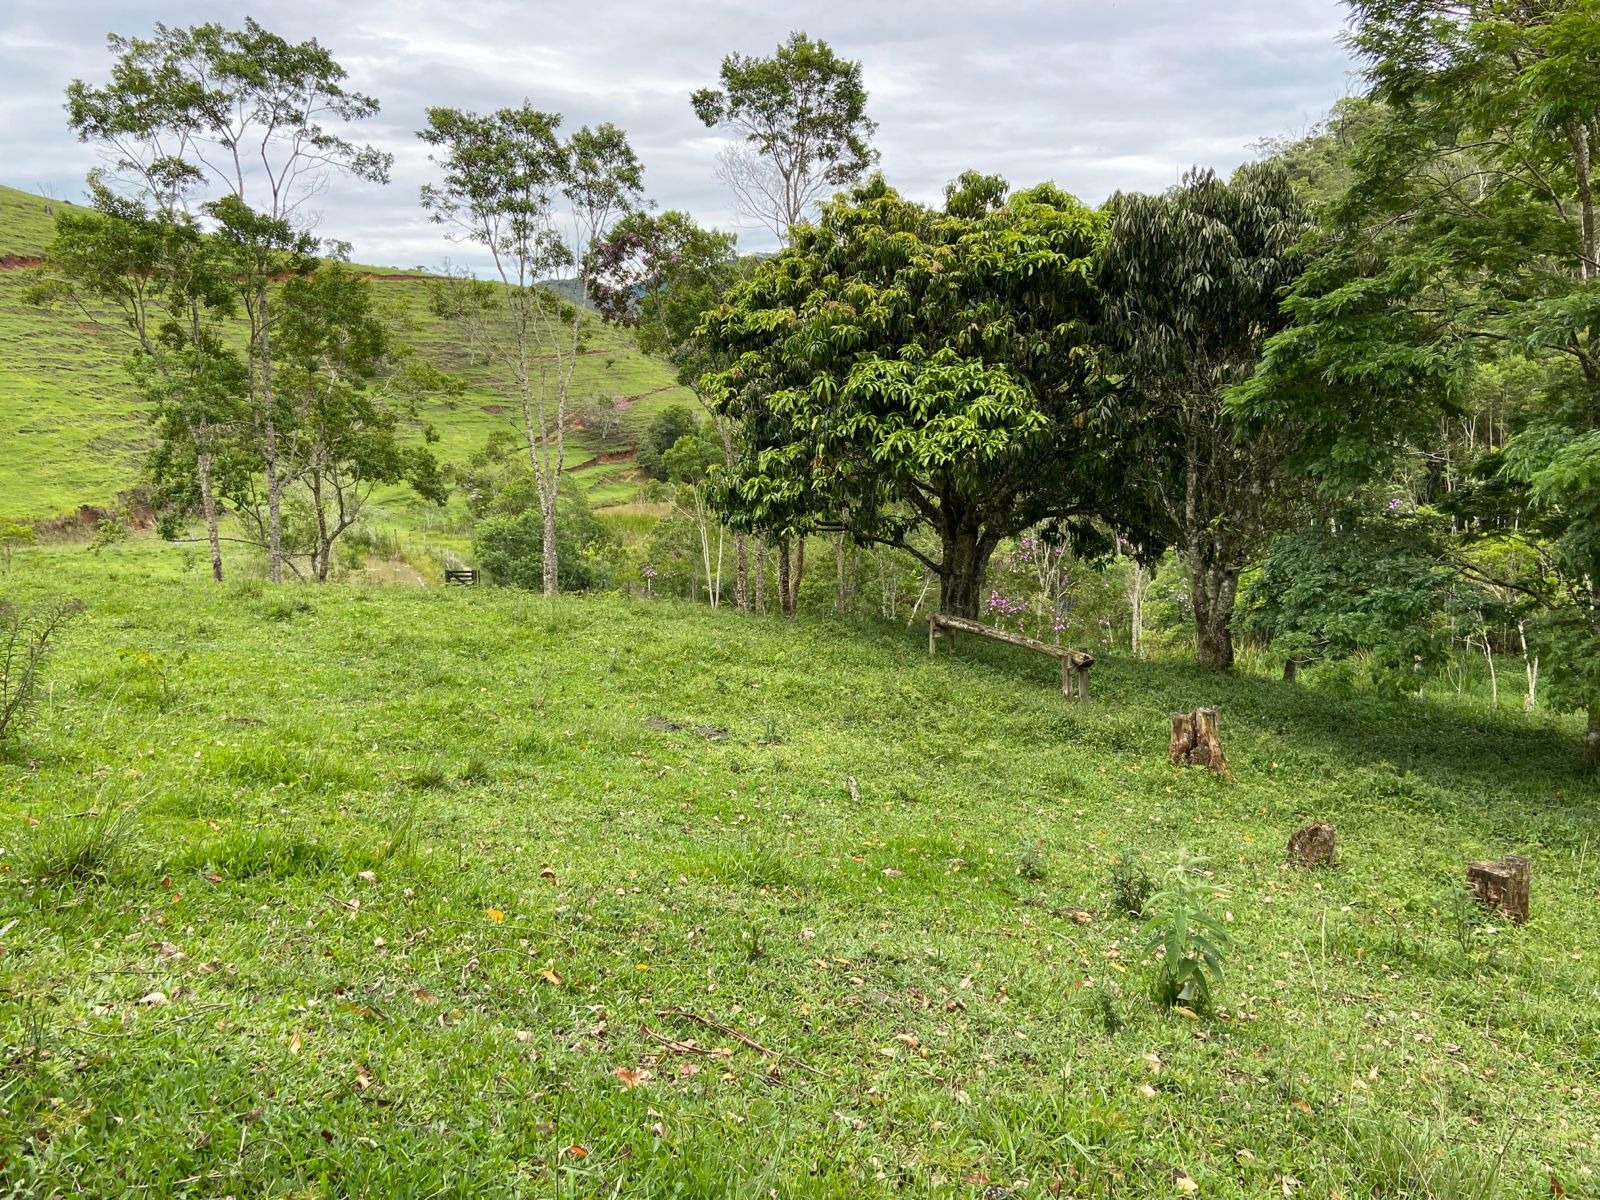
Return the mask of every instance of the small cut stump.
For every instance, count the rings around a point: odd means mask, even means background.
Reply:
[[[1316,821],[1298,830],[1289,838],[1288,853],[1290,861],[1305,866],[1337,866],[1339,860],[1334,826],[1326,822]]]
[[[1482,905],[1492,911],[1500,911],[1513,923],[1525,923],[1529,915],[1531,864],[1529,859],[1517,856],[1508,856],[1500,860],[1471,862],[1466,865],[1466,878],[1468,886]]]
[[[1232,774],[1225,757],[1220,737],[1220,710],[1215,707],[1200,707],[1191,712],[1171,714],[1171,740],[1169,748],[1169,759],[1174,765],[1203,766],[1218,774],[1231,778]]]

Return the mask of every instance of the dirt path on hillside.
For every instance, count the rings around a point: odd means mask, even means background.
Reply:
[[[34,256],[7,254],[0,256],[0,271],[9,270],[17,270],[34,268],[44,265],[45,259],[40,256]]]

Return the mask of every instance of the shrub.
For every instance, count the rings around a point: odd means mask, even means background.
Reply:
[[[132,532],[126,521],[116,516],[107,516],[101,518],[96,525],[87,547],[90,552],[97,554],[107,547],[127,540]]]
[[[1180,851],[1178,862],[1164,874],[1163,887],[1150,898],[1149,907],[1153,913],[1148,950],[1157,953],[1157,974],[1152,992],[1158,1002],[1170,1006],[1183,1005],[1200,1011],[1212,1008],[1214,989],[1223,979],[1223,960],[1230,946],[1230,936],[1213,909],[1220,890],[1201,871],[1205,860]]]
[[[1133,851],[1125,850],[1118,853],[1113,860],[1110,875],[1110,885],[1115,908],[1130,917],[1141,918],[1144,914],[1145,906],[1154,890],[1154,882]]]
[[[1019,840],[1013,851],[1016,873],[1025,880],[1036,882],[1045,879],[1048,873],[1048,867],[1044,845],[1041,841],[1024,837]]]
[[[611,586],[618,545],[613,534],[595,517],[577,489],[564,490],[558,505],[556,536],[558,589],[565,591],[595,590]],[[542,588],[543,560],[543,527],[541,513],[535,507],[515,515],[488,518],[480,522],[473,534],[473,553],[480,568],[497,583],[534,590]]]
[[[695,434],[698,426],[694,413],[685,405],[673,405],[662,410],[652,418],[640,443],[637,459],[640,470],[654,480],[665,480],[668,475],[665,455],[683,436]]]
[[[32,711],[43,669],[53,641],[61,629],[84,609],[77,600],[57,598],[27,608],[0,600],[0,750],[18,737]]]

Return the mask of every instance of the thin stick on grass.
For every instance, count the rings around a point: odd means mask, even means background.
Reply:
[[[665,1017],[677,1017],[693,1021],[723,1034],[760,1053],[788,1061],[810,1073],[822,1077],[826,1077],[823,1072],[794,1057],[786,1055],[762,1044],[743,1032],[687,1010],[679,1008],[658,1010],[658,1015]]]

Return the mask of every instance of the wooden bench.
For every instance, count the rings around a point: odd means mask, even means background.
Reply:
[[[476,569],[467,568],[465,569],[446,569],[444,573],[444,580],[446,585],[455,584],[470,586],[474,586],[478,583],[479,575]]]
[[[1084,651],[1042,642],[1026,636],[995,628],[970,619],[932,612],[929,617],[929,654],[936,654],[938,639],[948,638],[953,652],[956,631],[979,635],[1058,658],[1061,662],[1063,695],[1069,700],[1077,699],[1085,701],[1089,699],[1089,672],[1095,661],[1092,655]]]

